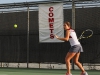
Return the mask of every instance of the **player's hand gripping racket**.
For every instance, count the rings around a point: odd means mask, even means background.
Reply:
[[[89,38],[93,35],[93,31],[90,29],[86,29],[88,30],[83,31],[81,35],[78,39],[79,40],[83,38]]]

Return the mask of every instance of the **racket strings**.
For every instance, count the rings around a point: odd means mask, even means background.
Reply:
[[[87,38],[92,36],[92,32],[91,31],[87,31],[82,34],[84,38],[85,36]]]
[[[81,35],[78,39],[86,38],[90,38],[93,34],[93,31],[89,29],[88,29],[84,31],[83,31]]]

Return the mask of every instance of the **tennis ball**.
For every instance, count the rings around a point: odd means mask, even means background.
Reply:
[[[17,24],[14,24],[14,28],[17,28]]]

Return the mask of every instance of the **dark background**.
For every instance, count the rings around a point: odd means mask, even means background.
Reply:
[[[11,13],[0,13],[0,62],[27,62],[27,14],[29,13],[25,12],[13,12]],[[91,62],[96,63],[100,63],[100,8],[77,8],[75,14],[76,14],[75,19],[75,26],[76,24],[75,30],[77,34],[78,38],[79,37],[83,30],[90,29],[92,29],[94,33],[94,34],[91,38],[87,39],[84,39],[80,40],[81,43],[83,47],[84,51],[81,55],[79,60],[83,63],[89,63]],[[65,63],[65,58],[66,54],[68,51],[70,47],[70,46],[69,42],[59,43],[39,43],[39,30],[38,15],[38,11],[30,11],[30,19],[29,17],[30,22],[28,23],[30,23],[29,46],[29,62],[38,62],[36,63],[45,62],[50,62]],[[64,9],[64,21],[70,21],[72,25],[72,10],[70,9]],[[13,25],[16,24],[18,25],[18,28],[14,28]]]

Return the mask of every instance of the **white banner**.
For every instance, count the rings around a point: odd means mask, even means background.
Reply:
[[[63,21],[63,3],[51,3],[49,4],[39,4],[39,42],[64,42],[60,40],[59,40],[54,37],[54,34],[58,35],[60,37],[64,37]]]

